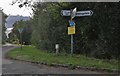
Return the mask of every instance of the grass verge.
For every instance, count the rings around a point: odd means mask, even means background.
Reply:
[[[56,55],[53,53],[48,53],[45,51],[36,49],[35,47],[31,46],[24,46],[22,50],[19,48],[14,49],[7,53],[7,56],[10,58],[24,60],[36,62],[44,62],[48,64],[52,64],[53,63],[58,64],[62,64],[76,66],[91,67],[100,68],[98,69],[103,68],[104,68],[112,70],[116,69],[117,71],[118,67],[118,61],[116,60],[106,61],[106,60],[91,58],[86,57],[82,55],[74,55],[72,58],[70,54],[66,55],[60,54],[61,55]]]

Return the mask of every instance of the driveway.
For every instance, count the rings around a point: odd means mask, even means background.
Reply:
[[[17,46],[3,46],[2,49],[2,73],[5,74],[102,74],[99,72],[90,71],[86,70],[88,71],[84,70],[71,70],[66,68],[60,67],[53,67],[40,64],[42,65],[40,65],[27,62],[15,60],[10,60],[5,58],[5,54],[12,49],[17,48]]]

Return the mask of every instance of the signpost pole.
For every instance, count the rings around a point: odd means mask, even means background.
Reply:
[[[73,34],[71,34],[71,54],[73,57]]]
[[[20,34],[20,39],[21,49],[22,51],[22,34],[23,28],[19,28],[18,30]]]
[[[20,37],[21,49],[22,51],[22,34],[20,32]]]

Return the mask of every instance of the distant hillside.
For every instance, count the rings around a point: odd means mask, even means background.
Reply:
[[[11,15],[7,17],[5,25],[6,28],[12,28],[14,23],[17,21],[24,20],[29,20],[31,18],[27,16],[18,16],[20,15],[13,16]]]

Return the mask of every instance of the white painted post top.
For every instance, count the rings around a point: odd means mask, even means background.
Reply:
[[[55,49],[59,49],[59,44],[56,44],[55,47]]]

